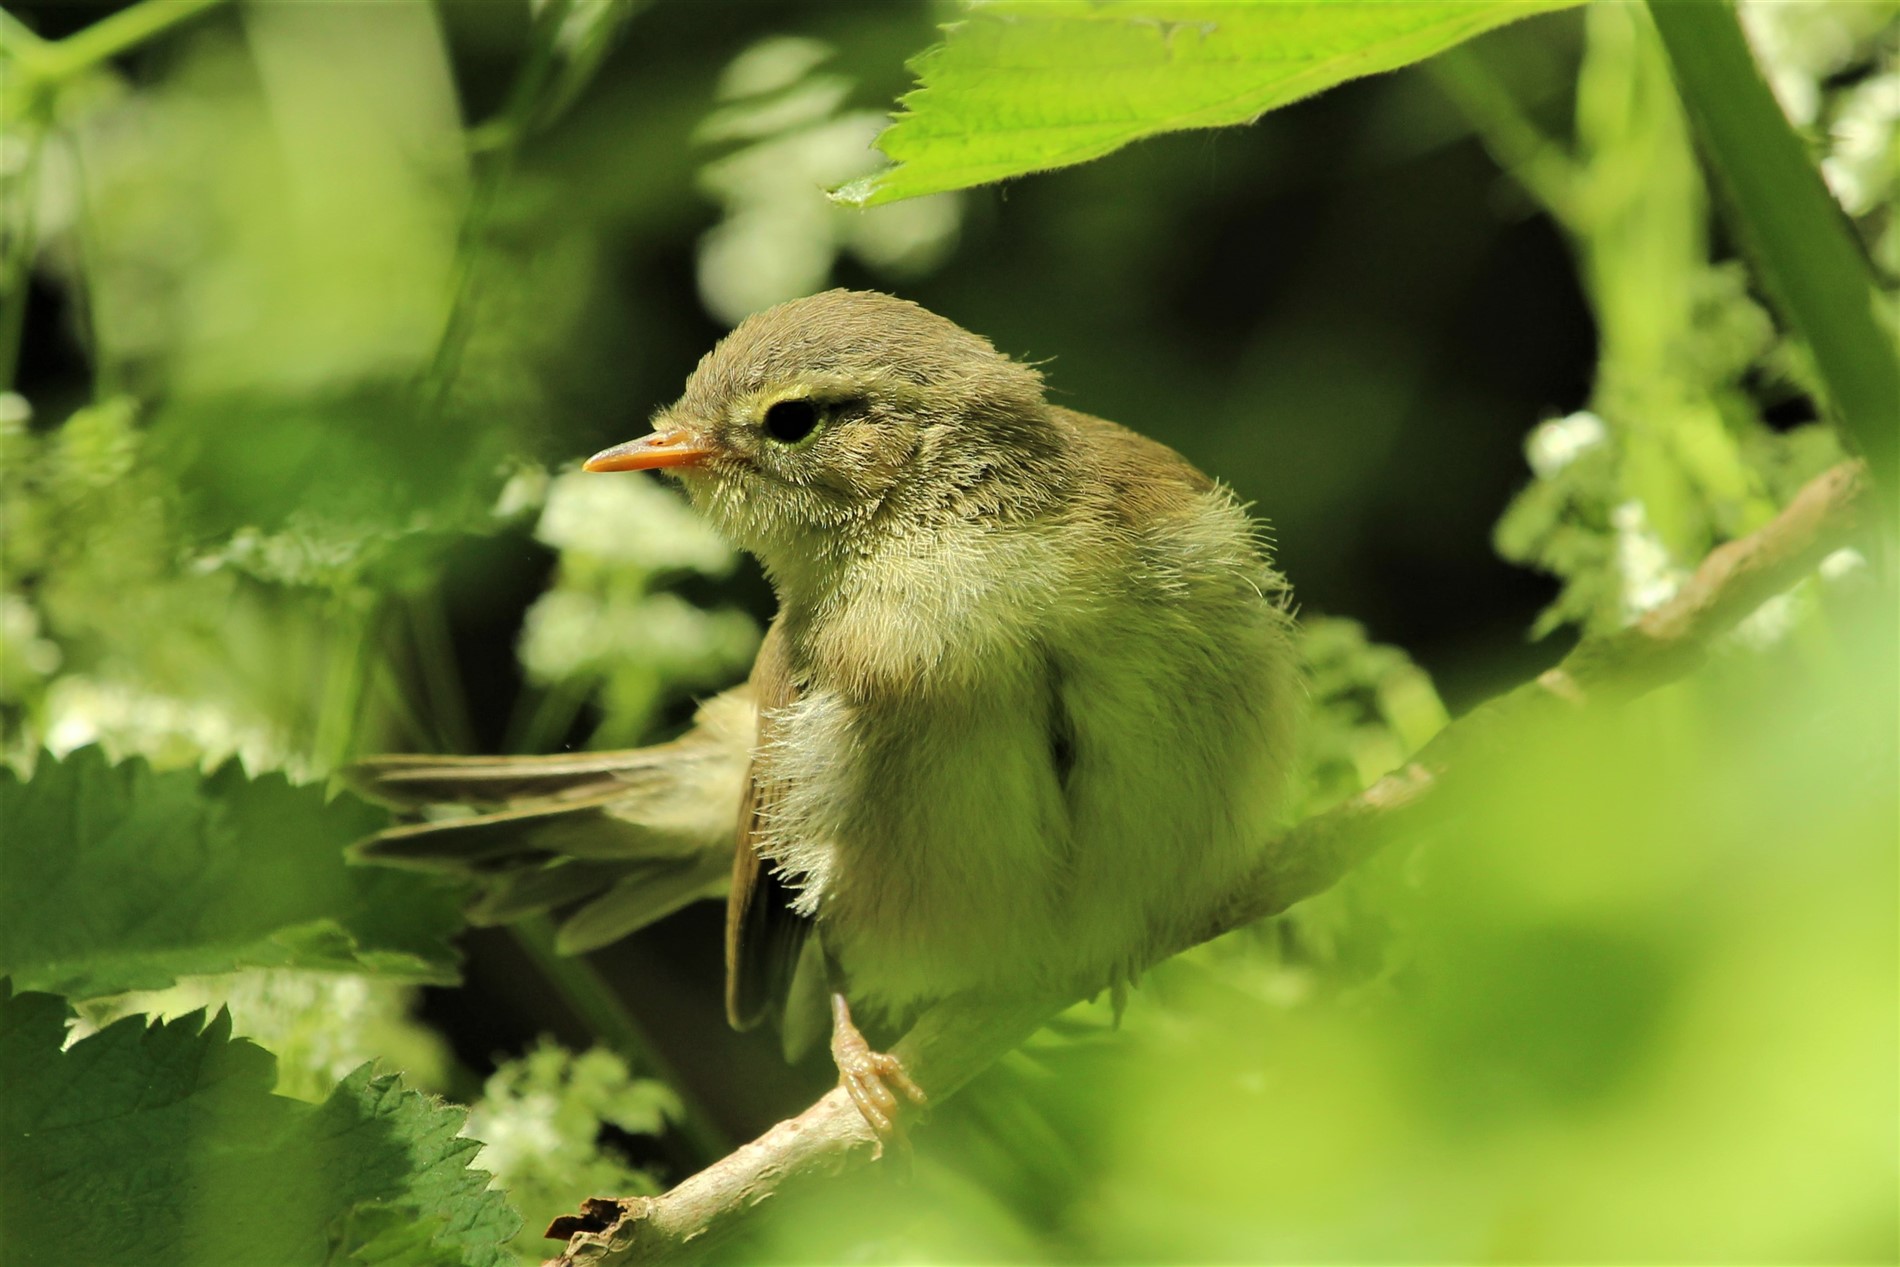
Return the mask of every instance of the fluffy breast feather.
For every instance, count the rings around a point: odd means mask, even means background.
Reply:
[[[850,981],[853,998],[897,1018],[915,1003],[965,988],[1098,987],[1133,974],[1160,940],[1175,936],[1247,868],[1280,812],[1299,710],[1288,611],[1250,520],[1232,498],[1163,446],[1083,415],[1065,415],[1087,457],[1110,474],[1058,519],[1002,533],[978,524],[921,539],[851,590],[851,602],[806,625],[800,643],[807,685],[766,756],[791,786],[761,847],[789,876]]]

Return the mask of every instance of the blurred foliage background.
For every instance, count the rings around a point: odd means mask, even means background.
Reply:
[[[244,765],[314,780],[371,751],[535,752],[659,739],[746,668],[772,601],[761,578],[653,481],[576,477],[578,457],[635,434],[727,327],[754,308],[836,284],[896,290],[1041,363],[1062,402],[1157,436],[1258,505],[1301,602],[1317,699],[1309,806],[1332,804],[1395,767],[1455,713],[1553,663],[1581,629],[1612,629],[1665,600],[1712,545],[1756,528],[1842,449],[1818,415],[1806,353],[1782,335],[1717,215],[1655,38],[1638,8],[1607,4],[1512,25],[1422,66],[1345,86],[1237,129],[1160,137],[1085,167],[858,212],[822,193],[877,166],[868,144],[953,6],[916,2],[187,4],[122,9],[94,46],[45,45],[114,15],[114,5],[13,3],[1,19],[0,255],[0,724],[14,765],[92,745],[169,770]],[[907,1185],[873,1173],[772,1215],[742,1252],[754,1259],[1891,1261],[1898,1255],[1895,623],[1889,569],[1850,550],[1750,620],[1708,671],[1623,713],[1539,736],[1459,788],[1445,829],[1380,859],[1328,896],[1156,969],[1120,1024],[1080,1007],[936,1115]],[[553,958],[545,925],[465,933],[462,984],[422,988],[344,972],[252,971],[88,1003],[85,1022],[219,1005],[279,1059],[279,1091],[313,1100],[364,1059],[476,1107],[471,1131],[529,1226],[518,1249],[581,1196],[664,1185],[805,1102],[831,1079],[823,1061],[785,1069],[770,1037],[727,1033],[719,1010],[719,911],[704,903],[580,962]],[[1752,44],[1859,235],[1890,310],[1900,261],[1893,211],[1900,24],[1892,3],[1744,4]]]

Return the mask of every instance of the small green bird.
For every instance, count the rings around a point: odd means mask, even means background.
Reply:
[[[863,1040],[850,1007],[895,1024],[945,996],[1117,988],[1194,929],[1248,871],[1285,806],[1302,704],[1286,588],[1244,507],[1172,450],[1114,424],[1048,403],[1039,373],[923,307],[881,294],[834,290],[751,316],[704,358],[650,435],[596,454],[588,471],[666,470],[714,527],[761,560],[780,601],[747,686],[709,701],[681,740],[639,751],[532,758],[383,757],[356,767],[357,784],[385,801],[488,806],[490,813],[393,829],[359,846],[367,859],[476,871],[490,882],[478,915],[491,919],[586,900],[562,928],[566,949],[598,946],[729,882],[727,1013],[739,1028],[828,992],[840,1079],[880,1138],[894,1130],[899,1095],[923,1099],[898,1063]]]

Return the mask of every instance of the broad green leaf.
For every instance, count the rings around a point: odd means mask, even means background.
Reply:
[[[1238,124],[1347,80],[1406,66],[1516,18],[1567,7],[1577,0],[1474,0],[1182,3],[1165,0],[1002,0],[977,5],[966,19],[949,27],[947,40],[914,62],[921,86],[902,100],[905,110],[875,143],[897,165],[837,190],[839,200],[865,206],[981,184],[1098,158],[1132,141],[1169,131]]]
[[[86,747],[61,760],[43,756],[29,782],[0,769],[0,971],[25,988],[46,988],[78,998],[169,986],[178,976],[262,966],[366,972],[436,983],[455,980],[455,957],[448,940],[461,926],[457,892],[431,876],[345,863],[343,847],[383,825],[383,812],[348,796],[326,801],[321,787],[293,785],[276,773],[250,779],[235,762],[208,776],[189,771],[157,773],[140,759],[110,766],[100,750]]]
[[[21,993],[0,983],[0,1240],[8,1267],[136,1263],[143,1267],[295,1267],[364,1262],[393,1267],[489,1267],[508,1261],[499,1248],[520,1222],[481,1172],[467,1167],[480,1142],[459,1136],[466,1114],[361,1068],[319,1105],[272,1095],[275,1061],[267,1051],[232,1035],[227,1013],[206,1022],[202,1012],[164,1023],[131,1016],[62,1050],[72,1009],[56,995]]]

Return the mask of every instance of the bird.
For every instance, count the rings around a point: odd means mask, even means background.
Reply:
[[[362,859],[456,871],[484,880],[473,915],[494,922],[552,906],[569,910],[559,945],[572,953],[607,943],[691,901],[726,893],[727,1019],[742,1030],[770,1017],[820,1033],[826,1008],[840,1081],[882,1145],[925,1096],[900,1063],[865,1039],[859,1016],[891,1029],[945,998],[1122,992],[1161,951],[1190,939],[1254,866],[1287,811],[1304,707],[1289,586],[1274,566],[1267,532],[1232,492],[1157,440],[1050,401],[1041,370],[915,303],[882,293],[834,289],[752,314],[707,353],[646,435],[594,454],[585,471],[656,471],[675,478],[699,516],[760,562],[778,601],[747,683],[705,702],[680,739],[634,751],[526,757],[389,756],[358,763],[350,779],[367,794],[403,807],[460,806],[459,815],[393,827],[357,846]]]

